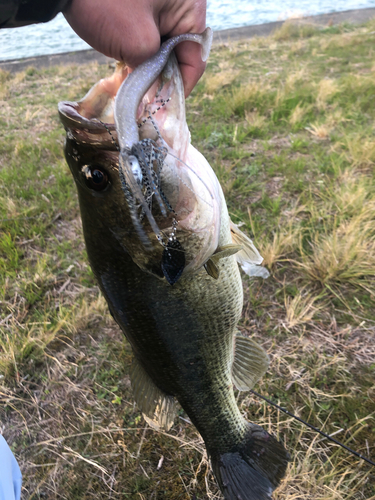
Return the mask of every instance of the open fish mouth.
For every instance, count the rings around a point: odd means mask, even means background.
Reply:
[[[142,66],[130,73],[127,67],[119,63],[113,76],[99,81],[79,102],[64,102],[59,104],[60,115],[67,131],[67,136],[81,145],[96,149],[117,152],[117,159],[113,168],[117,170],[133,227],[139,243],[149,253],[159,253],[164,275],[170,284],[174,284],[184,272],[189,272],[199,269],[216,249],[220,230],[221,188],[215,175],[205,159],[190,145],[190,134],[186,123],[184,89],[176,58],[170,47],[168,53],[161,62],[157,58],[153,72],[142,73]],[[186,35],[182,37],[198,37],[202,40],[203,35]],[[163,50],[164,44],[154,57],[158,58]],[[140,80],[143,86],[140,92]]]
[[[118,63],[115,71],[113,75],[107,78],[101,80],[91,88],[89,92],[78,102],[63,101],[59,103],[58,108],[61,119],[67,131],[68,137],[75,140],[79,144],[84,144],[98,149],[113,150],[119,150],[117,134],[114,118],[114,103],[115,97],[121,84],[125,79],[129,72],[127,67]]]

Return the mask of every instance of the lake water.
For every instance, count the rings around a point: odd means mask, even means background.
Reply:
[[[260,24],[279,20],[283,20],[296,15],[312,15],[361,8],[375,7],[375,0],[343,0],[339,2],[335,0],[242,0],[208,0],[207,17],[207,25],[215,30],[219,30],[247,25]],[[48,23],[32,25],[21,28],[0,30],[0,60],[4,60],[29,57],[39,55],[61,53],[91,48],[75,34],[60,13],[56,18]]]

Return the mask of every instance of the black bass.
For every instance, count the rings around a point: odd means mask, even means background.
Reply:
[[[204,439],[217,482],[227,500],[268,500],[285,473],[289,457],[282,444],[262,428],[245,420],[237,407],[232,384],[242,391],[250,389],[268,368],[268,357],[261,347],[251,340],[238,334],[237,327],[243,304],[242,284],[237,262],[251,274],[259,274],[262,259],[249,239],[230,220],[222,191],[216,176],[203,156],[192,147],[186,122],[183,86],[177,62],[172,50],[180,41],[191,40],[203,45],[203,58],[207,57],[210,44],[210,30],[201,35],[180,35],[165,42],[155,56],[128,75],[128,68],[119,65],[113,76],[101,81],[78,103],[64,102],[59,104],[60,117],[67,131],[65,155],[77,186],[85,240],[90,263],[113,316],[131,344],[134,356],[130,375],[134,397],[147,422],[156,429],[170,429],[176,416],[175,399],[180,403]]]

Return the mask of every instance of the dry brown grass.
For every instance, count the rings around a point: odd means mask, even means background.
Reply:
[[[257,102],[262,99],[262,96],[266,94],[269,89],[269,86],[259,82],[251,81],[249,83],[242,85],[234,90],[233,89],[231,97],[227,104],[233,112],[241,114],[241,113],[247,111],[251,111],[255,107]]]
[[[373,221],[368,221],[365,213],[347,222],[346,221],[339,224],[330,231],[315,235],[311,243],[311,254],[304,256],[303,261],[299,264],[301,268],[312,280],[317,281],[322,284],[345,282],[360,285],[362,280],[374,276],[375,262],[375,249],[374,228]]]
[[[233,68],[227,60],[222,60],[224,61],[219,62],[219,71],[216,73],[206,73],[204,77],[204,81],[206,92],[210,95],[214,94],[215,92],[224,87],[228,86],[239,77],[240,71]]]
[[[313,305],[320,297],[301,291],[293,298],[289,297],[285,297],[285,309],[286,313],[285,320],[283,323],[288,330],[302,326],[304,324],[312,322],[313,318],[319,310],[323,309],[323,304],[320,304],[318,308]]]
[[[252,127],[258,128],[261,129],[264,124],[266,120],[266,118],[258,113],[257,111],[245,111],[245,119],[248,124]]]
[[[305,106],[298,103],[297,105],[292,112],[289,118],[289,122],[292,126],[297,124],[298,123],[302,122],[302,120],[306,114],[306,113],[310,111],[311,107],[312,106]]]
[[[332,129],[331,127],[330,127],[326,124],[311,124],[310,127],[306,127],[306,131],[307,129],[312,135],[318,139],[322,140],[326,140],[329,139],[329,135]]]
[[[365,138],[358,135],[354,135],[346,138],[344,145],[347,150],[346,157],[347,155],[348,160],[352,163],[353,167],[372,167],[375,163],[375,141],[369,138]]]
[[[271,268],[278,262],[285,258],[289,254],[293,253],[298,248],[300,239],[300,230],[299,226],[292,222],[274,233],[271,241],[264,242],[260,242],[259,247],[261,254],[264,259],[264,265]]]
[[[316,101],[318,109],[325,110],[327,106],[327,101],[338,92],[338,85],[335,80],[326,78],[322,80],[318,83],[318,91]]]

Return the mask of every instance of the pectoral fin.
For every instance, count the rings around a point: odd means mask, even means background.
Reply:
[[[231,220],[230,223],[230,229],[233,243],[241,246],[242,250],[236,254],[237,261],[240,265],[243,271],[250,276],[255,277],[261,277],[265,279],[269,277],[269,271],[264,267],[260,266],[263,260],[263,259],[254,245],[251,239],[246,236]]]
[[[157,387],[138,361],[134,357],[130,372],[131,384],[134,398],[146,421],[150,426],[156,430],[164,430],[168,431],[172,426],[176,415],[176,407],[174,397],[167,395]]]
[[[219,278],[220,271],[218,267],[218,262],[223,258],[229,257],[235,254],[243,248],[239,245],[232,244],[228,244],[217,248],[215,252],[206,263],[204,266],[208,274],[215,279]]]
[[[209,275],[210,276],[215,279],[218,279],[220,274],[220,271],[215,262],[210,258],[204,265],[205,270],[206,270]]]
[[[232,381],[239,391],[244,391],[252,389],[256,383],[267,371],[269,364],[269,357],[262,347],[252,340],[239,334],[235,335],[235,342],[234,359],[232,367]]]
[[[238,244],[227,244],[229,245],[219,246],[211,258],[213,260],[216,262],[223,258],[229,257],[241,251],[242,250],[242,246]]]

